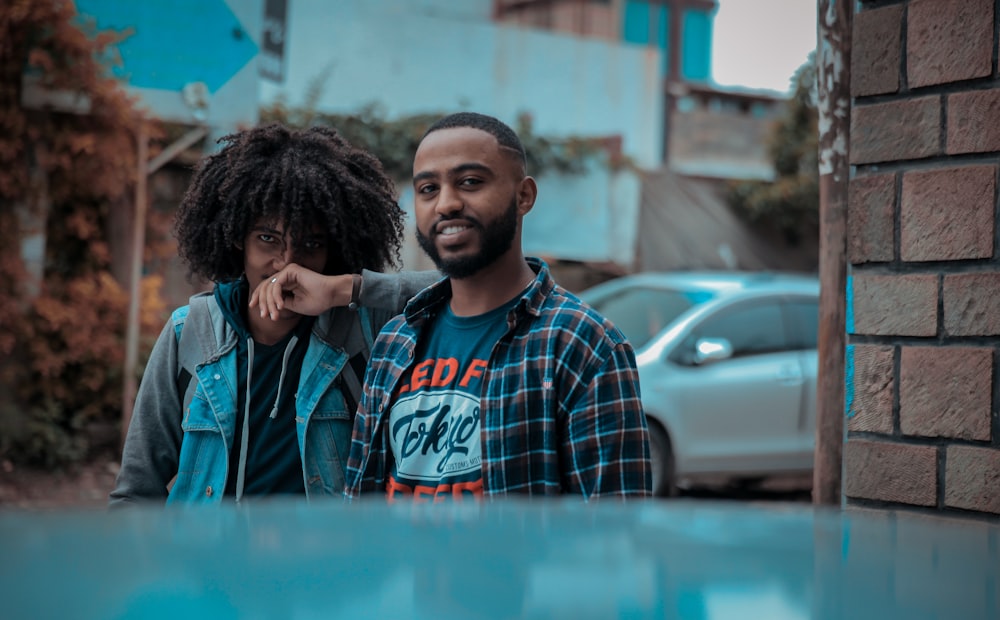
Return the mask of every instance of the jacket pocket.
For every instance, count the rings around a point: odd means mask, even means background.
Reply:
[[[185,428],[178,465],[178,472],[168,498],[168,502],[199,503],[214,503],[221,499],[225,491],[226,471],[228,467],[228,460],[222,435],[218,430],[191,430]]]
[[[218,423],[215,414],[204,393],[200,385],[196,387],[193,395],[184,412],[182,423],[182,428],[186,434],[190,431],[213,430],[218,430]]]
[[[182,425],[183,434],[176,478],[169,494],[168,501],[178,501],[186,503],[213,503],[219,501],[224,494],[228,463],[226,443],[212,408],[206,399],[199,386],[184,414]]]
[[[307,483],[312,494],[341,496],[344,486],[344,474],[347,458],[349,454],[353,424],[351,416],[342,407],[340,411],[315,412],[311,418],[307,429],[305,459],[307,474]]]

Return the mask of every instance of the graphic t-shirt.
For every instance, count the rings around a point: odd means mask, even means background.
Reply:
[[[485,373],[493,347],[507,329],[506,316],[516,299],[486,314],[470,317],[456,317],[447,306],[427,328],[417,349],[416,362],[403,376],[390,411],[388,432],[393,462],[387,486],[388,501],[412,495],[413,501],[443,501],[449,498],[460,499],[466,496],[480,497],[483,492],[481,457],[480,397]]]

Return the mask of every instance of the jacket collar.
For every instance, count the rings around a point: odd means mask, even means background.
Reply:
[[[439,311],[452,295],[450,278],[446,278],[419,292],[406,306],[403,313],[406,323],[412,327],[418,327],[428,318]],[[531,284],[522,294],[514,310],[519,316],[523,313],[538,317],[545,302],[555,287],[555,283],[550,274],[548,266],[542,259],[534,257],[526,257],[526,262],[537,275]]]

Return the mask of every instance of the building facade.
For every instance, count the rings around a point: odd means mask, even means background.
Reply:
[[[769,129],[785,109],[785,98],[777,93],[760,90],[716,87],[713,82],[712,69],[713,23],[718,7],[718,0],[494,0],[494,16],[499,22],[609,40],[659,50],[661,59],[659,70],[661,95],[664,102],[664,159],[676,172],[697,176],[737,179],[768,179],[774,175],[767,160],[766,145]],[[722,160],[732,157],[736,146],[736,158],[749,160],[742,164]]]
[[[669,81],[708,82],[711,76],[712,22],[718,7],[718,0],[494,0],[494,16],[499,22],[621,42],[657,48],[661,53],[661,75]]]

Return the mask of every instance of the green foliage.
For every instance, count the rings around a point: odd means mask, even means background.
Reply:
[[[261,110],[261,122],[279,122],[291,127],[302,128],[319,125],[333,127],[351,143],[369,151],[378,157],[389,176],[397,181],[409,177],[412,169],[412,158],[423,132],[439,116],[435,115],[413,116],[391,121],[385,119],[376,105],[367,106],[356,113],[344,115],[323,113],[309,107],[297,108],[287,108],[282,101]]]
[[[819,195],[818,180],[818,116],[816,98],[816,68],[814,52],[797,71],[793,79],[795,87],[786,115],[776,127],[769,145],[769,153],[777,178],[772,182],[741,182],[731,185],[729,203],[752,222],[776,226],[790,243],[795,243],[818,230]]]
[[[128,207],[135,168],[135,142],[131,130],[138,118],[133,102],[107,70],[106,61],[115,58],[114,45],[120,38],[117,33],[95,32],[91,24],[79,25],[73,3],[59,0],[13,0],[0,5],[0,173],[0,335],[0,459],[51,467],[83,459],[94,448],[92,427],[116,423],[120,416],[123,347],[127,295],[110,273],[111,254],[106,238],[111,211]],[[30,298],[22,286],[29,278],[20,256],[18,213],[47,208],[45,222],[46,254],[39,294]],[[90,101],[90,114],[27,109],[21,105],[22,74],[37,77],[43,89],[82,94]],[[162,309],[157,288],[147,287],[143,303],[150,309]],[[145,335],[159,328],[146,312]]]
[[[261,110],[261,122],[278,122],[293,127],[302,128],[315,125],[329,126],[337,130],[351,143],[369,151],[379,158],[390,177],[399,182],[407,180],[411,177],[413,156],[426,129],[445,113],[412,115],[389,120],[378,105],[371,104],[352,114],[334,114],[321,112],[316,109],[319,92],[315,82],[306,95],[303,107],[290,108],[282,100]],[[533,130],[530,114],[521,114],[514,128],[526,149],[529,173],[536,176],[549,172],[580,174],[584,172],[589,162],[604,162],[607,156],[602,139],[574,137],[556,138],[537,135]],[[613,161],[609,165],[622,165],[621,161]]]

